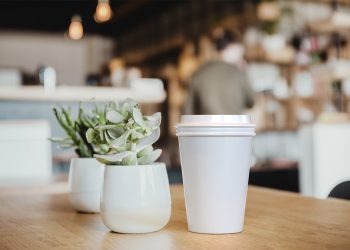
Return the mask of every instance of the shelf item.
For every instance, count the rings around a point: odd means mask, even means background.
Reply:
[[[296,112],[296,116],[299,123],[309,123],[315,120],[315,114],[311,109],[303,107],[300,107]]]
[[[267,58],[265,59],[271,62],[271,63],[280,64],[286,64],[284,65],[291,64],[294,60],[295,56],[295,52],[293,48],[292,47],[288,45],[276,51],[272,52],[266,52],[265,57]]]
[[[303,0],[299,0],[297,1],[293,1],[292,7],[297,27],[303,27],[306,23],[306,25],[312,23],[318,23],[330,17],[331,13],[332,13],[331,2],[334,0],[306,0],[308,1]],[[321,1],[324,2],[325,4],[320,3]],[[326,3],[328,1],[329,4]]]
[[[290,90],[286,79],[284,78],[280,78],[279,81],[277,81],[273,89],[273,95],[277,98],[282,102],[286,101],[287,100],[291,100],[289,99],[290,95]]]
[[[321,113],[318,118],[318,121],[323,123],[334,124],[345,123],[350,122],[350,118],[348,113],[336,112],[329,112],[327,113]]]
[[[286,44],[286,40],[282,35],[278,34],[274,34],[272,35],[265,35],[262,40],[262,45],[266,53],[275,53],[285,48]]]
[[[309,97],[314,95],[315,91],[314,83],[311,72],[305,71],[301,71],[303,72],[298,72],[294,75],[293,84],[294,85],[297,96],[304,97]]]
[[[342,89],[344,94],[348,97],[350,97],[350,77],[345,79],[342,82]]]
[[[262,92],[260,91],[270,90],[274,88],[275,83],[279,81],[281,76],[280,75],[280,70],[278,66],[272,64],[264,63],[251,63],[248,67],[247,72],[248,78],[253,88],[256,92]]]
[[[318,32],[328,33],[337,32],[348,32],[350,28],[350,13],[342,11],[333,11],[331,15],[326,19],[318,22],[312,23],[310,25],[311,30]]]
[[[264,93],[259,93],[256,98],[256,102],[254,108],[250,109],[245,113],[251,115],[252,119],[257,126],[257,131],[281,131],[286,130],[295,129],[296,125],[294,114],[294,99],[289,97],[287,98],[275,98],[272,94],[268,92]]]
[[[328,64],[332,71],[332,76],[334,80],[342,80],[350,77],[350,60],[342,59],[335,59],[331,61]]]

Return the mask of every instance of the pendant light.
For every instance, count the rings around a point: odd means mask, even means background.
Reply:
[[[71,20],[71,22],[68,31],[69,37],[74,40],[78,40],[82,38],[83,34],[83,27],[81,17],[78,15],[74,15]]]
[[[98,2],[94,16],[95,21],[98,23],[106,22],[112,18],[113,13],[109,3],[109,0],[98,0]]]

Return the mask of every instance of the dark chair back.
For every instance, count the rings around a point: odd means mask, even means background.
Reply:
[[[343,199],[347,199],[350,200],[350,181],[344,181],[333,188],[328,197],[339,198]]]

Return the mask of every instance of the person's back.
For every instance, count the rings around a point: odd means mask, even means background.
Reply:
[[[235,65],[241,61],[239,47],[240,45],[233,43],[233,39],[232,34],[225,34],[217,45],[217,47],[220,53],[222,60],[215,61],[207,63],[200,67],[194,74],[192,78],[192,82],[189,89],[189,94],[185,109],[185,114],[241,114],[245,108],[249,108],[253,106],[254,102],[254,94],[247,80],[245,73]]]
[[[192,83],[190,89],[189,98],[185,109],[185,113],[190,114],[239,114],[247,107],[251,107],[254,103],[253,94],[248,84],[245,74],[235,66],[222,61],[214,61],[206,64],[199,68],[192,78]]]

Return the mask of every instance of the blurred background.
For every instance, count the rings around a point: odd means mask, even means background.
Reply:
[[[66,180],[70,159],[75,156],[73,151],[60,151],[46,139],[51,136],[63,135],[52,113],[52,106],[71,106],[75,111],[81,101],[103,102],[131,97],[140,102],[145,113],[162,111],[162,135],[158,146],[163,149],[162,159],[167,165],[171,183],[182,182],[177,140],[174,127],[183,113],[230,113],[230,105],[245,102],[235,113],[249,114],[257,125],[257,135],[254,140],[250,179],[251,184],[299,192],[305,195],[325,197],[335,185],[350,178],[350,125],[349,121],[350,99],[350,2],[346,0],[285,0],[271,1],[247,0],[243,1],[227,0],[185,0],[181,1],[151,0],[120,1],[115,0],[21,0],[0,0],[0,185],[23,185],[30,182],[53,180],[57,181]],[[214,69],[218,62],[234,65],[234,74]],[[240,81],[233,90],[232,98],[225,91],[231,88],[221,83],[230,79]],[[248,106],[247,100],[241,100],[246,90],[251,92]],[[150,80],[143,78],[160,78],[164,84]],[[220,96],[228,102],[219,106]]]

